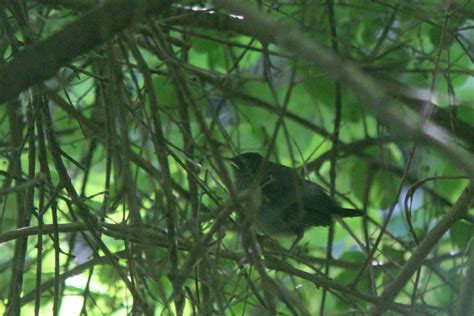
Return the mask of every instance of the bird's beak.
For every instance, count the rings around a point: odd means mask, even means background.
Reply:
[[[234,162],[232,158],[227,157],[223,157],[223,159],[227,161],[234,167],[238,169],[239,169],[239,166]]]

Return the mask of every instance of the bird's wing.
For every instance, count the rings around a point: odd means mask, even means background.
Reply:
[[[317,184],[308,180],[304,180],[303,193],[305,204],[308,208],[312,208],[332,210],[339,207],[337,203],[329,196],[324,188]]]
[[[307,180],[304,180],[303,191],[303,202],[305,211],[302,221],[310,226],[326,226],[331,224],[333,215],[337,214],[337,213],[340,208],[337,204],[326,192],[322,187],[317,184]]]
[[[277,197],[289,199],[295,190],[295,187],[299,187],[300,183],[302,179],[294,170],[288,167],[274,163],[268,162],[265,172],[265,177],[263,177],[261,182],[262,190],[264,194],[270,197],[277,198]]]
[[[326,192],[324,188],[317,184],[307,180],[300,176],[294,169],[280,165],[271,163],[268,167],[265,178],[262,179],[262,192],[265,200],[264,204],[279,214],[274,213],[275,216],[281,216],[289,226],[295,226],[295,229],[303,229],[312,226],[328,226],[332,221],[332,216],[338,213],[341,208],[338,205]]]

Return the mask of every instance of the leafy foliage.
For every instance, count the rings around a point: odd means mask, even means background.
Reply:
[[[150,10],[156,1],[137,1],[130,13],[122,12],[125,1],[116,1],[116,11],[102,15],[103,26],[95,31],[103,35],[100,46],[75,53],[71,61],[59,54],[54,35],[73,24],[77,41],[87,43],[87,21],[94,13],[102,14],[95,1],[14,1],[0,9],[3,31],[1,74],[13,66],[19,77],[1,77],[15,92],[23,77],[40,78],[12,100],[6,91],[0,93],[1,142],[0,281],[1,312],[14,315],[31,313],[106,314],[275,314],[377,314],[389,309],[389,314],[449,314],[473,310],[465,298],[474,274],[468,267],[473,261],[474,215],[469,210],[472,198],[471,168],[458,157],[473,157],[474,122],[472,98],[473,3],[456,1],[235,1],[162,1],[163,11]],[[246,151],[257,151],[273,160],[299,169],[306,177],[326,187],[344,207],[357,208],[366,214],[363,219],[349,219],[330,228],[312,228],[290,252],[293,237],[270,238],[256,235],[247,195],[236,195],[227,158]],[[340,63],[322,65],[281,43],[285,35],[303,34],[296,45],[322,44]],[[359,70],[385,93],[374,112],[371,101],[360,97],[374,92],[365,81],[358,87],[343,79],[355,76],[345,66]],[[232,7],[240,6],[258,13],[256,21],[276,21],[270,40],[265,28]],[[385,113],[420,123],[412,129],[394,125]],[[43,68],[37,69],[33,59],[47,57]],[[31,51],[31,63],[14,63]],[[444,130],[425,127],[427,121]],[[55,76],[42,81],[53,68]]]

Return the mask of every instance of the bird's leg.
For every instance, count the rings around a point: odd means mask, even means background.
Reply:
[[[267,240],[266,236],[256,233],[256,240],[258,244],[258,245],[263,251],[264,247],[264,244]]]
[[[302,238],[303,238],[304,234],[304,231],[299,231],[297,232],[297,236],[296,238],[292,244],[289,250],[289,255],[291,255],[294,249]]]

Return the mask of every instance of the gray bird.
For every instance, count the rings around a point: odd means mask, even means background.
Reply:
[[[237,190],[242,191],[252,188],[259,188],[262,201],[256,213],[257,228],[266,235],[297,235],[297,240],[301,239],[306,229],[313,226],[329,226],[335,217],[354,217],[363,215],[360,211],[340,207],[335,200],[330,197],[320,185],[304,179],[295,169],[283,165],[267,161],[258,153],[248,152],[236,156],[230,159],[233,169]]]

